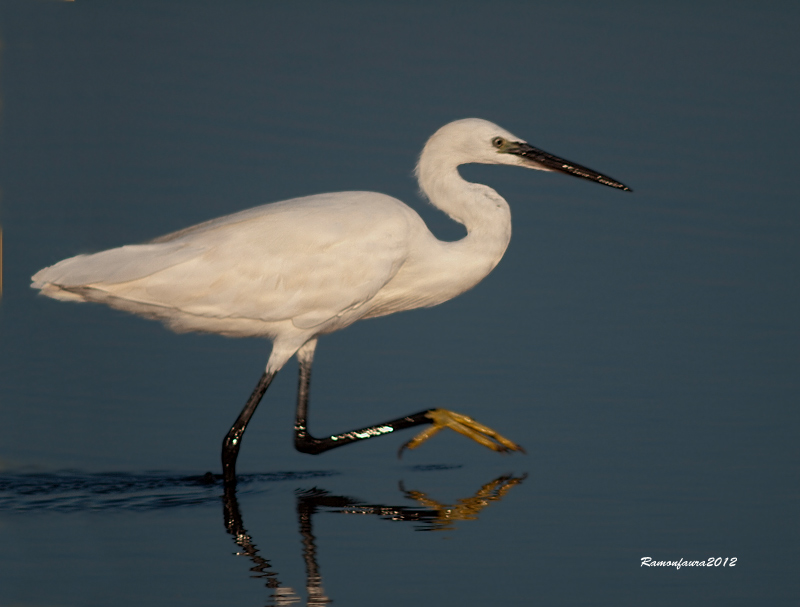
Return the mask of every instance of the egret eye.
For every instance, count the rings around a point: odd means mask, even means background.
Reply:
[[[498,136],[492,139],[492,145],[497,148],[502,148],[505,143],[505,141],[503,138]]]

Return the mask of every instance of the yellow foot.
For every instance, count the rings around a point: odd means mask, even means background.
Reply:
[[[486,447],[499,452],[519,451],[525,453],[522,447],[500,435],[499,433],[467,416],[451,411],[443,409],[433,409],[425,415],[432,420],[432,425],[421,432],[401,447],[399,455],[406,449],[414,449],[445,428],[449,428],[473,440]]]

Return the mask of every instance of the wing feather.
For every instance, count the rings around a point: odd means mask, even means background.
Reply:
[[[396,199],[372,192],[344,192],[296,199],[263,206],[208,222],[141,244],[71,258],[35,274],[33,286],[52,296],[78,294],[80,299],[118,299],[163,308],[165,317],[178,313],[219,318],[240,318],[272,322],[291,320],[299,329],[309,329],[364,306],[395,275],[408,256],[409,232],[416,214]]]

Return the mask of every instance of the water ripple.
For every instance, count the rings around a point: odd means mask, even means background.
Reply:
[[[129,474],[125,473],[89,473],[66,471],[67,472],[26,474],[14,473],[0,474],[0,512],[66,512],[116,510],[152,510],[219,502],[222,486],[220,477],[209,473],[201,476],[190,476],[166,473]],[[292,471],[238,475],[239,494],[257,491],[262,483],[268,483],[334,476],[339,473],[333,471]]]

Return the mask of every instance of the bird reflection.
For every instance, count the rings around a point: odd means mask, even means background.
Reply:
[[[387,520],[412,522],[417,523],[416,529],[422,531],[454,530],[458,522],[476,520],[481,511],[493,502],[498,502],[515,486],[523,482],[527,475],[517,476],[503,475],[483,485],[471,496],[457,500],[454,504],[446,504],[430,497],[424,492],[408,490],[400,482],[400,490],[404,497],[417,503],[415,507],[377,504],[371,504],[351,497],[336,495],[316,487],[296,492],[296,508],[306,573],[307,606],[314,607],[325,605],[333,601],[325,594],[316,555],[316,539],[313,532],[313,516],[321,511],[339,514],[360,515],[375,515]],[[244,526],[234,484],[226,484],[223,496],[225,527],[241,550],[237,555],[247,557],[253,562],[252,577],[264,580],[265,585],[274,592],[266,606],[280,607],[299,604],[302,600],[295,590],[281,583],[278,573],[273,570],[269,560],[261,555],[253,539]]]
[[[435,513],[435,519],[431,520],[428,529],[435,530],[454,529],[457,521],[477,520],[479,513],[492,502],[501,500],[510,489],[524,480],[527,475],[516,477],[509,475],[504,475],[482,486],[474,496],[460,499],[453,505],[447,505],[428,497],[425,493],[414,491],[406,491],[401,482],[400,488],[407,498],[415,500],[429,511]]]

